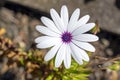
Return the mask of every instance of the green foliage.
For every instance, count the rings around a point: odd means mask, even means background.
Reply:
[[[98,21],[96,21],[96,25],[95,26],[91,31],[92,33],[97,34],[99,31],[100,33],[100,27],[99,29]]]
[[[39,80],[88,80],[87,77],[91,72],[86,66],[87,65],[87,61],[86,63],[85,61],[83,65],[79,65],[78,63],[73,60],[72,60],[70,69],[65,69],[64,65],[62,65],[58,68],[56,68],[54,67],[54,63],[55,59],[50,60],[52,61],[46,62],[43,60],[45,53],[46,55],[46,50],[44,50],[32,49],[32,48],[27,51],[26,52],[23,46],[23,43],[22,45],[21,43],[22,47],[14,47],[12,43],[13,42],[8,39],[0,38],[2,39],[0,39],[2,43],[0,44],[1,46],[1,51],[7,50],[4,53],[4,55],[8,57],[8,61],[9,65],[12,65],[12,67],[14,63],[19,67],[17,68],[21,67],[24,68],[24,71],[26,75],[29,74],[33,76],[34,77],[30,80],[34,80],[37,76],[37,79],[39,76]],[[3,54],[1,54],[1,59],[3,56]],[[8,45],[6,46],[5,44],[7,43]],[[92,53],[88,52],[90,56],[90,54]],[[11,47],[11,48],[9,47],[10,45]]]
[[[65,77],[63,77],[63,80],[66,80],[65,78],[69,78],[67,80],[88,80],[87,77],[91,72],[87,67],[86,69],[86,64],[87,64],[85,61],[83,65],[81,65],[77,64],[73,59],[72,64],[70,69],[65,69],[63,75],[65,75]]]
[[[114,64],[108,67],[109,69],[117,71],[120,69],[120,61],[116,61]]]
[[[92,72],[87,68],[86,69],[86,64],[87,64],[85,61],[83,65],[81,65],[77,64],[73,59],[72,61],[71,68],[70,69],[66,69],[62,66],[59,68],[53,68],[54,72],[49,75],[46,80],[52,80],[50,79],[55,80],[88,80],[88,77],[87,79],[88,75]]]
[[[21,65],[24,65],[24,60],[22,56],[19,61],[20,61]]]

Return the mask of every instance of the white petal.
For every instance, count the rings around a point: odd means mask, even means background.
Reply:
[[[80,41],[87,42],[93,42],[98,40],[99,39],[96,35],[90,34],[81,34],[77,36],[73,36],[73,39]]]
[[[39,44],[38,43],[36,47],[39,48],[46,48],[51,47],[61,42],[61,39],[59,38],[51,38],[49,39],[45,39],[43,42],[42,40]]]
[[[95,23],[90,23],[86,24],[78,28],[74,31],[73,31],[72,35],[79,35],[79,34],[87,32],[92,29],[95,25]]]
[[[80,65],[81,63],[81,59],[86,60],[84,61],[89,61],[89,58],[86,52],[75,45],[76,44],[71,43],[70,46],[71,44],[71,48],[73,52],[73,54],[74,54],[77,61],[77,63],[78,61]]]
[[[45,26],[46,26],[53,31],[57,33],[61,34],[61,33],[57,28],[53,22],[53,21],[46,17],[41,17],[41,20]]]
[[[69,46],[68,47],[67,45],[66,50],[64,61],[65,68],[68,68],[66,69],[70,68],[71,62],[71,50]]]
[[[80,15],[80,9],[76,9],[73,13],[68,24],[68,31],[71,32],[74,28],[75,27],[77,22]]]
[[[35,43],[39,43],[45,40],[48,40],[55,37],[46,36],[42,36],[40,37],[39,37],[35,39]]]
[[[73,53],[72,52],[72,56],[75,61],[79,64],[82,65],[83,63],[82,59],[80,59]]]
[[[55,24],[61,32],[64,32],[65,28],[63,23],[60,17],[56,11],[55,9],[51,9],[50,12],[50,14]]]
[[[89,15],[86,15],[81,18],[80,19],[77,23],[74,29],[72,30],[78,29],[76,28],[83,26],[81,25],[85,25],[88,21],[90,17]]]
[[[59,67],[62,63],[62,62],[64,59],[66,52],[66,44],[62,44],[62,45],[59,50],[56,56],[55,61],[55,67]]]
[[[51,51],[48,51],[44,58],[45,61],[48,61],[52,59],[55,55],[59,49],[62,43],[60,43],[56,44],[52,49],[49,50]]]
[[[95,48],[90,44],[85,42],[75,41],[77,40],[72,40],[73,43],[79,47],[83,49],[91,52],[95,52]]]
[[[38,25],[37,27],[36,25],[36,31],[37,29],[40,33],[50,36],[60,37],[60,34],[58,34],[52,31],[46,27]]]
[[[69,19],[68,12],[68,8],[64,5],[63,7],[62,5],[61,12],[61,18],[64,24],[64,26],[66,29],[67,30],[68,21]]]
[[[71,42],[70,46],[72,53],[71,51],[72,56],[76,62],[80,64],[80,65],[83,64],[82,57],[80,54],[81,53],[77,51],[74,46],[76,46],[72,43]]]

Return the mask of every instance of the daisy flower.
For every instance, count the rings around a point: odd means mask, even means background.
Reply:
[[[45,35],[40,37],[39,37],[35,39],[35,41],[37,44],[37,48],[41,48],[42,49],[47,48],[51,48],[47,53],[44,58],[45,61],[49,61],[50,60],[54,57],[55,57],[55,67],[59,67],[62,63],[63,61],[65,68],[70,68],[71,62],[71,58],[73,58],[79,65],[83,64],[83,60],[85,61],[89,61],[89,57],[86,52],[86,51],[95,52],[95,48],[90,44],[87,42],[93,42],[98,40],[98,37],[96,35],[85,33],[92,29],[95,25],[95,23],[87,23],[90,17],[89,15],[86,15],[79,19],[80,13],[80,9],[78,8],[73,12],[69,20],[69,16],[68,9],[64,4],[61,8],[60,15],[60,17],[58,13],[57,13],[55,9],[50,9],[50,13],[52,20],[46,17],[41,17],[41,19],[42,23],[46,26],[38,25],[36,26],[36,30]]]

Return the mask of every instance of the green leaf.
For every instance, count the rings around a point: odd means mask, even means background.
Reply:
[[[22,56],[20,59],[19,59],[21,64],[24,65],[24,60]]]

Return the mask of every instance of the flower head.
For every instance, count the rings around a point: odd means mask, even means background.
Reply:
[[[62,63],[63,61],[65,68],[70,68],[71,62],[71,56],[73,57],[75,61],[79,64],[83,64],[83,60],[85,61],[89,61],[89,58],[86,52],[86,51],[95,52],[95,48],[90,44],[87,42],[93,42],[98,40],[98,37],[96,35],[85,33],[92,29],[95,25],[95,23],[87,23],[90,17],[89,15],[86,15],[79,19],[80,13],[80,9],[77,8],[72,14],[72,15],[69,20],[68,8],[64,5],[61,9],[60,16],[58,14],[55,10],[56,9],[52,9],[51,8],[50,13],[52,20],[46,17],[41,17],[41,20],[45,26],[41,26],[41,25],[36,26],[36,29],[41,33],[45,35],[46,36],[42,36],[35,39],[35,42],[38,43],[37,46],[37,48],[47,48],[52,47],[47,53],[44,58],[45,61],[49,61],[50,60],[56,55],[55,60],[55,67],[59,67]]]

